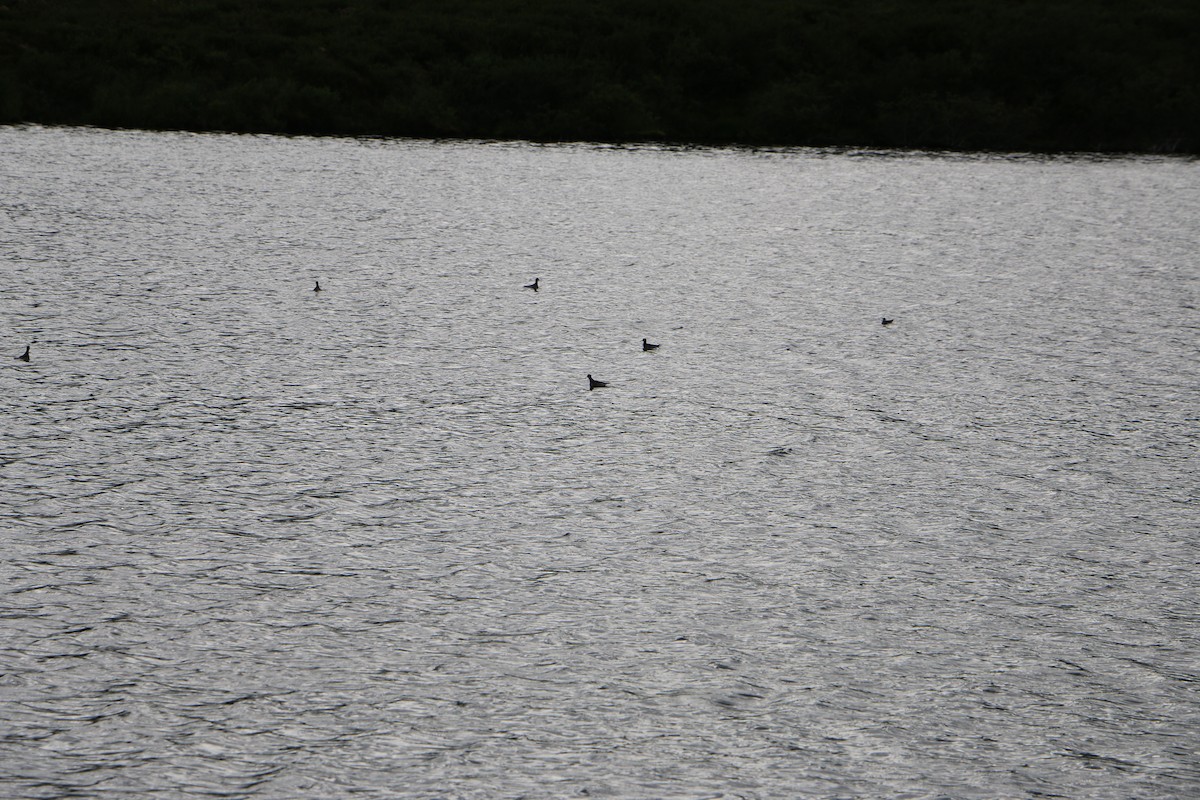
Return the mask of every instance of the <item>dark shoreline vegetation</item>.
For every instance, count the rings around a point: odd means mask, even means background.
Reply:
[[[330,135],[720,144],[843,146],[958,150],[1200,153],[1200,4],[1194,0],[515,0],[0,0],[0,123]]]

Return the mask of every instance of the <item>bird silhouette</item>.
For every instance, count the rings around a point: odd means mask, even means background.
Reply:
[[[540,278],[535,278],[534,282],[530,284],[522,286],[524,287],[522,288],[531,289],[536,292],[539,291],[539,282]]]
[[[606,388],[609,384],[605,382],[594,379],[590,373],[587,376],[589,383],[589,390],[593,390],[599,388]]]
[[[884,317],[882,319],[882,324],[883,326],[887,326],[892,324],[894,320]]]
[[[642,347],[643,351],[652,351],[658,349],[661,345],[657,344],[648,343],[647,339],[643,338],[642,341]]]
[[[315,285],[313,290],[314,292],[318,292],[322,291],[321,287],[320,286],[319,281],[315,281]]]
[[[26,362],[30,362],[30,345],[27,346],[23,354],[15,357],[17,359]]]

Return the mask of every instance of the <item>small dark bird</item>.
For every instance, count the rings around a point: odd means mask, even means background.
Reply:
[[[606,388],[609,384],[605,382],[594,379],[590,373],[587,376],[589,383],[589,390],[593,390],[599,388]]]
[[[535,278],[534,282],[530,284],[522,286],[524,287],[522,288],[531,289],[536,292],[539,291],[539,282],[540,278]]]
[[[657,349],[661,346],[658,344],[654,344],[648,343],[647,339],[643,338],[642,341],[642,347],[643,351],[652,351]]]
[[[313,291],[318,292],[322,291],[321,287],[320,286],[319,281],[316,281],[315,284]]]
[[[28,344],[23,354],[16,356],[16,358],[25,362],[30,362],[30,347]]]
[[[894,321],[895,320],[884,317],[882,319],[882,325],[884,326],[891,325]]]

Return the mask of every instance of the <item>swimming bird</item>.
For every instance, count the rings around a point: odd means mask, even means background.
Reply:
[[[14,357],[25,362],[30,362],[30,345],[27,346],[23,354]]]
[[[882,325],[885,326],[892,324],[894,320],[884,317],[882,319]]]
[[[318,292],[322,291],[321,286],[320,288],[319,280],[315,281],[315,285],[313,290],[314,292]]]
[[[593,390],[599,388],[605,388],[610,385],[606,382],[600,381],[593,378],[591,374],[588,374],[587,376],[589,383],[589,390]]]
[[[522,286],[524,287],[522,288],[531,289],[536,292],[539,291],[539,282],[540,278],[535,278],[534,282],[530,284]]]
[[[654,344],[648,343],[647,339],[643,338],[642,341],[642,347],[643,351],[652,351],[657,349],[661,346],[658,344]]]

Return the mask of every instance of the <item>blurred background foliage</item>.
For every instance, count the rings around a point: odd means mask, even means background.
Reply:
[[[1200,3],[1195,0],[543,0],[0,0],[0,123],[30,122],[118,127],[291,133],[558,140],[644,141],[1005,150],[1200,152]]]

